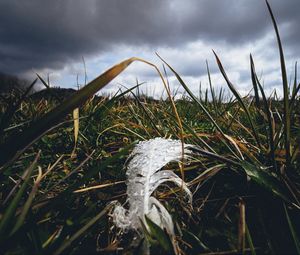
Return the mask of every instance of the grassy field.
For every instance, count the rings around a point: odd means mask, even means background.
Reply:
[[[254,62],[251,56],[249,73],[252,79],[252,96],[242,97],[231,82],[216,54],[216,60],[232,97],[225,101],[224,90],[214,91],[214,83],[199,96],[192,93],[189,87],[169,64],[163,61],[169,73],[175,75],[186,92],[182,99],[174,101],[163,75],[159,72],[168,95],[168,99],[154,100],[136,92],[136,87],[116,94],[111,98],[92,96],[134,61],[142,61],[151,68],[158,68],[141,59],[131,58],[113,67],[80,90],[74,91],[49,88],[48,84],[40,77],[47,89],[35,95],[29,95],[29,90],[25,92],[12,91],[9,95],[1,95],[0,110],[0,180],[0,245],[2,254],[143,254],[142,245],[132,246],[133,232],[124,233],[115,227],[110,216],[116,201],[126,202],[126,160],[137,142],[159,137],[178,139],[186,143],[197,145],[199,149],[198,154],[183,164],[169,164],[165,168],[172,170],[184,179],[193,193],[193,203],[190,207],[182,195],[181,189],[171,185],[161,185],[153,195],[162,202],[172,216],[175,227],[176,239],[172,240],[165,231],[150,222],[143,240],[150,245],[151,254],[300,254],[300,147],[300,85],[295,71],[293,83],[288,84],[284,58],[276,23],[271,13],[278,41],[282,76],[283,97],[279,98],[275,95],[266,95],[255,71]]]

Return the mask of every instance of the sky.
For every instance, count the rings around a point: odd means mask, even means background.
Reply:
[[[203,89],[208,87],[206,60],[209,65],[213,87],[217,90],[227,86],[218,69],[212,50],[218,54],[230,79],[243,96],[251,90],[251,82],[249,62],[249,53],[253,55],[257,72],[268,94],[276,89],[279,94],[281,89],[280,68],[279,56],[276,39],[270,16],[264,0],[121,0],[30,0],[23,1],[15,0],[0,0],[0,72],[22,76],[30,80],[35,78],[36,72],[45,78],[49,77],[51,85],[74,88],[85,83],[85,73],[89,82],[114,64],[133,56],[142,58],[155,64],[162,70],[162,63],[155,53],[157,53],[175,69],[194,93],[199,93],[199,83]],[[293,75],[295,62],[299,60],[300,52],[300,35],[299,31],[300,17],[300,0],[269,0],[277,21],[284,49],[289,81]],[[120,88],[131,87],[138,82],[145,82],[140,89],[151,96],[158,97],[164,95],[164,88],[155,70],[151,67],[141,63],[134,63],[104,89],[104,93],[113,93]],[[183,91],[176,79],[168,69],[167,74],[171,90],[180,94]]]

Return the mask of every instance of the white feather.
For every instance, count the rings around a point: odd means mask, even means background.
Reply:
[[[113,218],[116,226],[125,230],[133,229],[138,231],[143,229],[140,222],[141,221],[145,222],[145,215],[162,228],[165,228],[172,236],[174,233],[174,228],[171,216],[166,209],[152,194],[158,186],[165,182],[170,181],[183,188],[188,196],[190,203],[192,200],[192,194],[184,181],[173,172],[169,170],[161,170],[165,165],[171,162],[179,162],[182,158],[182,146],[181,141],[161,138],[156,138],[150,140],[141,142],[135,147],[130,156],[126,174],[127,176],[127,200],[129,204],[129,209],[127,210],[120,205],[116,206],[113,213]],[[185,156],[186,158],[190,152],[189,148],[194,146],[193,145],[185,144]]]

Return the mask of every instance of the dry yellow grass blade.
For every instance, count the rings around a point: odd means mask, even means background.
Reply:
[[[74,146],[73,150],[71,154],[71,158],[77,157],[76,156],[76,148],[78,139],[79,129],[79,108],[75,108],[73,111],[73,116],[74,132]]]
[[[181,121],[169,89],[165,80],[157,66],[149,62],[139,58],[134,57],[126,60],[112,67],[72,95],[72,97],[68,98],[55,108],[47,113],[42,117],[34,122],[24,131],[12,136],[4,143],[0,145],[0,151],[4,153],[0,153],[0,167],[17,157],[29,146],[40,137],[59,123],[61,119],[88,100],[88,99],[105,86],[129,66],[132,62],[139,61],[151,66],[157,71],[166,90],[179,126],[180,137],[183,144],[183,130]],[[181,171],[183,176],[183,168]]]
[[[245,160],[244,159],[243,155],[239,147],[234,138],[230,136],[225,134],[226,139],[232,144],[238,153],[240,157],[241,160]]]
[[[245,202],[241,199],[239,203],[239,214],[240,214],[238,226],[238,250],[240,254],[245,254],[245,242],[246,228],[245,211]]]
[[[74,128],[74,134],[75,148],[77,143],[79,131],[79,108],[75,108],[73,111]]]
[[[99,189],[112,186],[119,184],[122,184],[126,182],[124,181],[117,181],[117,182],[102,184],[89,187],[81,189],[75,190],[74,193],[80,193],[85,192],[96,189]]]

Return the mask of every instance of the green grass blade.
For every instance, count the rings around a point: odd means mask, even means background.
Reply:
[[[146,221],[148,226],[150,230],[150,234],[155,238],[163,249],[167,254],[174,254],[173,246],[169,236],[166,232],[159,227],[159,226],[146,216],[145,217]]]
[[[194,249],[200,251],[207,252],[211,252],[211,250],[198,238],[195,234],[191,232],[186,229],[183,229],[182,232],[183,232],[183,236],[186,242],[188,242],[193,248]]]
[[[42,173],[40,169],[39,171],[39,174],[32,188],[32,190],[29,195],[28,198],[25,203],[14,227],[12,231],[11,230],[11,235],[15,233],[16,231],[20,229],[20,228],[23,224],[28,213],[30,209],[35,196],[38,190],[39,185],[42,177]]]
[[[221,87],[219,92],[218,103],[219,104],[221,105],[223,101],[224,93],[224,91],[222,87]]]
[[[39,152],[34,160],[26,171],[27,173],[26,177],[25,177],[24,181],[19,190],[7,208],[1,220],[0,225],[0,243],[4,240],[7,235],[8,227],[10,226],[15,215],[15,212],[17,208],[20,201],[25,193],[27,187],[31,176],[33,171],[40,156],[40,152]]]
[[[254,135],[257,144],[261,149],[261,145],[258,134],[255,127],[251,117],[248,109],[243,101],[241,96],[229,79],[217,54],[213,51],[214,54],[218,65],[221,72],[229,88],[236,98],[242,107],[246,114]]]
[[[216,113],[218,113],[216,103],[216,99],[215,92],[212,86],[211,75],[210,76],[210,71],[207,59],[206,61],[206,65],[208,77],[210,89],[212,98],[212,100]]]
[[[293,87],[292,94],[294,94],[297,86],[297,60],[295,63],[294,78],[294,82]]]
[[[248,228],[248,226],[246,223],[246,235],[247,241],[249,245],[251,253],[251,255],[256,255],[256,253],[252,238],[250,232]]]
[[[286,207],[284,203],[284,208],[286,216],[286,217],[290,231],[295,245],[296,250],[298,255],[300,255],[300,242],[294,227],[292,222],[290,218]]]
[[[295,100],[298,93],[300,89],[300,82],[297,87],[296,85],[295,91],[294,89],[290,102],[290,109],[294,109],[296,108],[294,104],[295,104]]]
[[[277,166],[275,158],[275,153],[274,136],[274,132],[272,122],[272,115],[271,110],[269,107],[268,102],[266,97],[262,86],[260,83],[256,74],[254,62],[252,56],[253,55],[250,55],[251,73],[253,77],[253,79],[258,87],[262,95],[263,102],[265,110],[265,113],[267,117],[268,123],[267,122],[269,133],[268,131],[269,137],[270,154],[269,154],[272,160],[273,167],[276,172],[277,170]]]
[[[271,8],[267,0],[266,1],[266,2],[272,21],[273,25],[276,35],[278,46],[280,56],[281,72],[283,86],[284,102],[284,135],[285,139],[286,161],[286,169],[289,169],[290,165],[290,128],[291,130],[290,121],[289,99],[289,91],[286,70],[284,55],[281,41],[276,21]]]
[[[252,66],[253,61],[252,56],[250,53],[251,67],[251,78],[254,91],[255,99],[255,103],[257,108],[260,108],[260,102],[258,88],[256,76],[255,70],[252,68],[253,64]]]
[[[281,182],[275,177],[266,172],[265,170],[260,168],[245,161],[240,163],[240,164],[245,171],[248,176],[255,182],[265,189],[267,190],[276,196],[279,197],[285,201],[289,203],[292,203],[291,199],[289,199],[288,195],[289,193],[283,186]]]
[[[202,84],[200,80],[199,87],[199,101],[202,102]]]

